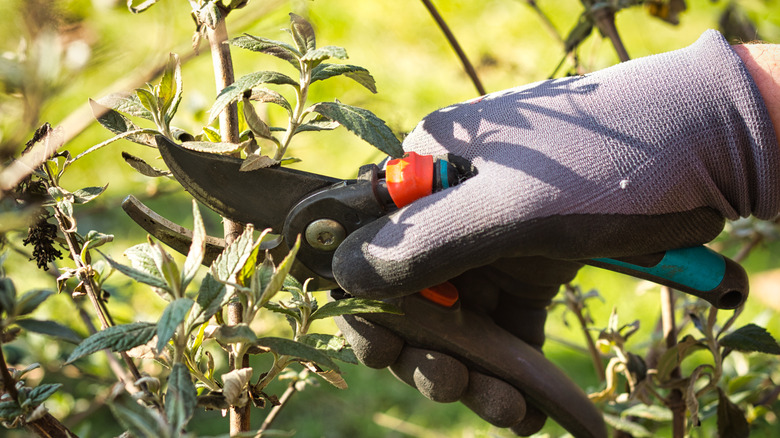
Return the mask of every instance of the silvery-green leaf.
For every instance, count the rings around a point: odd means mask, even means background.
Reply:
[[[137,322],[128,324],[113,326],[107,328],[90,336],[79,344],[77,348],[73,351],[66,362],[67,365],[82,357],[104,349],[109,349],[115,352],[127,351],[135,347],[146,343],[153,338],[156,332],[156,324],[144,322]]]
[[[370,111],[338,102],[321,102],[312,106],[311,110],[338,122],[367,142],[383,152],[394,158],[400,158],[404,153],[403,149],[400,142],[385,123]]]

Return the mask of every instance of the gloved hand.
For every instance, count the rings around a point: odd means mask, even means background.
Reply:
[[[523,436],[535,433],[545,424],[546,416],[541,409],[528,400],[514,387],[496,378],[482,373],[446,354],[417,346],[410,345],[391,331],[364,318],[351,316],[336,319],[337,325],[348,339],[360,361],[373,368],[389,368],[396,377],[417,389],[429,399],[439,402],[461,401],[485,420],[498,427],[511,427],[513,431]],[[450,281],[458,289],[461,308],[491,318],[497,325],[540,351],[544,340],[544,323],[546,319],[546,309],[562,283],[570,282],[581,265],[578,263],[545,259],[540,257],[503,259],[488,266],[471,270]],[[584,396],[578,399],[567,398],[568,407],[579,412],[587,412],[589,402]],[[553,365],[548,363],[538,367],[528,367],[536,379],[547,379],[551,377],[548,372]],[[600,414],[590,423],[600,425]],[[556,384],[568,385],[568,380]]]
[[[380,299],[405,295],[478,270],[507,258],[530,257],[565,260],[638,255],[701,244],[711,240],[722,230],[724,219],[752,215],[768,219],[780,210],[780,169],[777,140],[763,100],[742,62],[719,34],[709,30],[693,45],[682,50],[631,61],[588,75],[531,84],[439,110],[426,117],[404,142],[405,149],[435,155],[449,152],[471,160],[479,174],[456,187],[428,196],[349,235],[336,252],[332,272],[342,288],[353,295]],[[530,297],[518,288],[524,299],[516,305],[526,306]],[[550,291],[540,294],[539,303],[549,299]],[[383,345],[368,345],[365,350],[382,350]],[[570,265],[560,264],[563,273]]]

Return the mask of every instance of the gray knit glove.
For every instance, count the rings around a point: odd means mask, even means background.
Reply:
[[[647,254],[709,242],[721,231],[725,220],[741,216],[774,217],[780,208],[780,169],[777,140],[763,101],[742,62],[718,33],[710,30],[689,48],[627,62],[592,74],[531,84],[439,110],[426,117],[404,141],[405,149],[427,154],[452,153],[469,159],[479,173],[457,187],[428,196],[351,234],[336,252],[332,271],[342,288],[353,295],[380,299],[408,294],[510,258],[527,257],[567,260]],[[510,308],[520,311],[533,297],[521,290],[525,283],[518,281],[513,294],[524,298]],[[547,302],[556,287],[540,294],[538,302]],[[383,348],[369,343],[360,348],[377,351]],[[570,265],[561,264],[562,279]],[[540,333],[541,326],[527,330]]]

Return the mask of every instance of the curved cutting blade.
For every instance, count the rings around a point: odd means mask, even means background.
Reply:
[[[177,181],[196,199],[224,217],[236,221],[254,225],[256,229],[270,228],[276,233],[281,233],[286,216],[292,207],[308,195],[337,183],[342,180],[321,175],[279,167],[271,167],[244,172],[238,171],[243,160],[227,156],[191,151],[173,143],[164,136],[155,136],[161,156]]]

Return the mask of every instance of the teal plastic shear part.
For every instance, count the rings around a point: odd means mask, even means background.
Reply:
[[[705,292],[713,290],[723,281],[726,271],[726,263],[724,258],[716,252],[704,246],[684,248],[667,251],[664,257],[655,266],[647,267],[636,265],[621,261],[607,258],[598,258],[593,260],[626,268],[669,280],[675,283],[683,285],[699,291]]]

